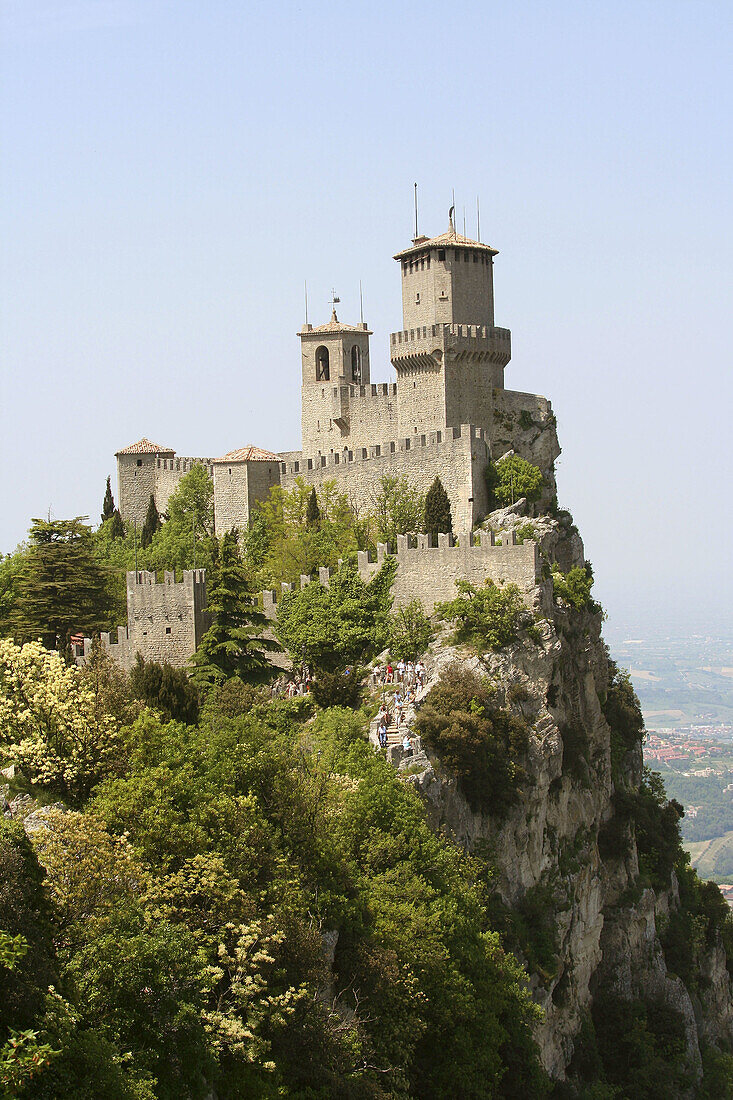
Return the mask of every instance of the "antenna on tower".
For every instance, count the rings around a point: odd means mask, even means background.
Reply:
[[[360,308],[360,320],[362,324],[364,323],[363,308],[363,299],[362,286],[362,282],[360,279],[359,284]]]
[[[415,234],[414,239],[417,239],[419,234],[418,231],[418,185],[416,181],[414,184],[414,205],[415,227]]]
[[[305,325],[308,326],[308,303],[307,284],[306,280],[304,284],[305,296]]]
[[[464,205],[463,212],[463,226],[464,234],[463,232],[464,238],[466,235],[466,210]]]
[[[476,200],[477,214],[477,239],[480,244],[480,214],[479,199],[478,195]]]
[[[454,235],[455,233],[455,193],[453,188],[452,191],[452,204],[449,213],[450,229]]]

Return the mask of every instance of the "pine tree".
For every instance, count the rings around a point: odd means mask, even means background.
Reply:
[[[277,643],[261,637],[268,621],[253,603],[235,534],[229,531],[221,539],[216,582],[212,586],[209,607],[215,617],[215,622],[203,637],[193,658],[194,669],[192,679],[202,686],[211,686],[234,677],[246,681],[259,678],[269,666],[265,654],[278,649]]]
[[[110,535],[112,539],[125,538],[125,530],[123,521],[119,510],[115,507],[110,526]]]
[[[16,637],[22,641],[41,639],[46,648],[64,650],[72,633],[83,632],[90,635],[104,628],[110,604],[109,578],[95,556],[91,530],[83,521],[86,517],[70,519],[49,521],[34,519],[29,533],[30,545],[18,581],[18,597],[12,615],[11,626]]]
[[[310,528],[320,526],[321,514],[318,504],[315,487],[313,487],[308,498],[306,513],[306,525]]]
[[[102,522],[105,522],[113,517],[115,510],[115,505],[113,495],[111,489],[110,478],[108,475],[106,483],[106,489],[103,502],[103,508],[101,516]]]
[[[151,493],[148,507],[141,533],[141,547],[145,548],[151,544],[154,534],[161,528],[161,520],[153,494]]]
[[[436,538],[438,533],[452,533],[452,519],[449,499],[440,479],[436,476],[425,498],[425,517],[424,524],[426,532]]]

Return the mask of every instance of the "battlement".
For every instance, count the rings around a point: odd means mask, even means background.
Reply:
[[[131,571],[126,574],[128,589],[143,586],[170,586],[177,585],[189,587],[201,586],[206,587],[206,569],[201,569],[183,571],[183,578],[180,582],[175,580],[175,571],[164,571],[162,583],[158,581],[156,572],[147,570]]]
[[[159,470],[173,471],[182,475],[189,471],[196,465],[203,465],[210,477],[213,477],[213,465],[215,460],[212,458],[182,457],[162,458],[158,456],[155,467]]]
[[[397,567],[392,589],[395,607],[404,606],[415,598],[420,599],[428,613],[432,613],[436,605],[456,597],[456,580],[464,579],[477,586],[490,579],[498,584],[515,583],[527,594],[540,581],[541,566],[538,545],[532,539],[518,544],[514,531],[498,533],[481,531],[466,533],[458,542],[451,534],[439,534],[436,546],[429,534],[398,535],[396,548],[382,543],[378,544],[375,558],[365,551],[357,552],[357,566],[360,577],[367,583],[390,555],[397,559]],[[279,596],[275,590],[263,591],[260,598],[264,612],[269,619],[276,619],[278,599],[294,589],[294,585],[283,582]],[[299,585],[301,589],[314,582],[328,587],[333,570],[320,567],[317,577],[301,575]]]
[[[118,627],[115,635],[105,632],[100,635],[102,646],[121,667],[130,670],[139,652],[145,660],[171,664],[176,667],[186,667],[202,636],[211,624],[212,618],[207,606],[206,571],[201,569],[183,571],[183,581],[176,581],[174,571],[166,571],[159,582],[154,572],[146,570],[131,571],[126,574],[127,592],[127,625]],[[87,657],[92,641],[85,639],[84,652]]]
[[[366,446],[303,457],[296,461],[281,461],[281,471],[283,475],[296,476],[327,467],[341,467],[345,465],[383,458],[389,458],[399,454],[440,447],[459,440],[470,441],[475,439],[486,442],[486,434],[484,430],[466,424],[459,427],[450,427],[445,429]]]
[[[503,343],[509,346],[511,341],[511,333],[508,329],[491,326],[456,324],[434,324],[396,332],[390,334],[390,345],[393,347],[426,339],[442,338],[447,340],[456,339],[470,339]]]

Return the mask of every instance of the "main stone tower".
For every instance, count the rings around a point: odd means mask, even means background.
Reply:
[[[399,434],[403,436],[469,423],[489,428],[494,407],[493,391],[504,389],[504,369],[511,356],[511,332],[494,326],[493,258],[498,250],[457,234],[452,218],[448,232],[435,238],[416,237],[410,247],[394,256],[401,266],[403,317],[403,331],[391,334],[391,360],[397,373],[397,410]]]

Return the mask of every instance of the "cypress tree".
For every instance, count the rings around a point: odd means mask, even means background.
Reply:
[[[308,499],[306,511],[306,525],[310,528],[319,526],[321,519],[321,513],[318,505],[315,487],[313,487]]]
[[[105,522],[113,517],[115,510],[115,505],[113,495],[111,489],[110,478],[108,475],[106,483],[106,489],[103,502],[103,508],[101,516],[102,522]]]
[[[214,623],[203,637],[193,658],[194,669],[192,679],[203,687],[212,686],[230,678],[237,678],[245,681],[259,678],[269,666],[265,654],[279,648],[276,643],[261,636],[267,624],[267,618],[253,603],[235,533],[230,531],[221,539],[216,582],[212,585],[209,607],[215,617]]]
[[[87,517],[77,517],[70,520],[49,521],[34,519],[29,533],[30,545],[18,581],[18,596],[11,623],[15,635],[22,641],[40,639],[47,648],[64,650],[72,633],[83,632],[90,635],[104,628],[110,604],[108,575],[95,556],[91,528],[82,521]]]
[[[148,507],[141,533],[141,547],[145,548],[151,544],[154,534],[161,528],[161,520],[153,494],[151,493]]]
[[[110,528],[110,535],[112,539],[123,538],[125,537],[125,528],[119,510],[115,507],[112,517]]]
[[[425,516],[424,523],[425,531],[436,538],[438,533],[453,533],[450,503],[447,493],[437,475],[425,497]]]

